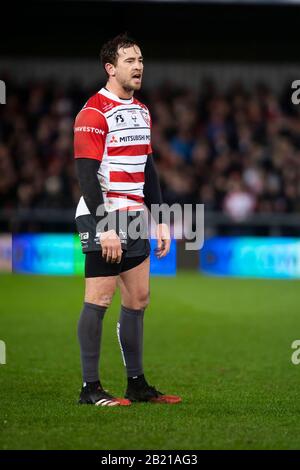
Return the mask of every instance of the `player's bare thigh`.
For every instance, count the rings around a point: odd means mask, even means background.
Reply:
[[[121,293],[122,305],[128,308],[135,309],[141,309],[146,308],[149,302],[150,284],[150,277],[149,273],[150,269],[150,257],[148,257],[140,264],[134,268],[131,269],[120,274],[118,281]]]
[[[85,279],[85,302],[87,302],[106,307],[109,307],[116,289],[117,283],[117,276],[105,276],[101,277],[93,277]]]

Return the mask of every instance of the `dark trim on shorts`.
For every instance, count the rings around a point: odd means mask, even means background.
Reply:
[[[136,256],[128,257],[123,253],[121,261],[119,264],[115,263],[108,263],[102,256],[101,251],[93,251],[85,253],[85,278],[116,276],[124,272],[134,268],[143,262],[149,256],[148,252],[140,256]]]

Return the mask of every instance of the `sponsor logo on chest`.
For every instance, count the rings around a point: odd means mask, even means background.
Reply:
[[[140,108],[132,108],[134,109],[129,109],[117,111],[114,114],[107,118],[110,133],[111,131],[118,130],[140,128],[150,127],[150,117],[148,111]]]
[[[116,146],[124,144],[130,144],[141,143],[150,144],[150,117],[148,111],[140,108],[134,108],[132,109],[122,109],[107,117],[109,132],[107,140],[107,144],[110,146]]]

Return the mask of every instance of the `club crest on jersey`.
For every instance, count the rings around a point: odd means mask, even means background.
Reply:
[[[138,121],[138,115],[136,111],[137,110],[128,110],[129,115],[130,114],[132,122],[134,126],[135,127],[139,127],[140,125],[140,123]]]
[[[150,117],[147,111],[141,110],[140,112],[141,114],[143,119],[148,126],[150,126]]]
[[[118,143],[118,140],[115,136],[114,134],[111,138],[110,143],[111,144]]]

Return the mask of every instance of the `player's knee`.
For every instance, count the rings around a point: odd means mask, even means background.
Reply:
[[[150,299],[150,295],[148,291],[147,292],[141,293],[138,299],[138,308],[140,309],[144,309],[149,305]]]
[[[110,305],[112,301],[113,295],[109,295],[105,294],[106,295],[99,296],[99,305],[103,306],[108,308]]]
[[[149,291],[142,292],[141,290],[138,294],[132,295],[127,295],[122,297],[122,305],[130,309],[139,310],[144,309],[148,306],[150,299],[150,295]]]
[[[100,294],[94,293],[93,295],[89,294],[89,295],[85,297],[85,301],[91,303],[104,307],[108,308],[110,305],[112,301],[113,295],[109,294]]]

